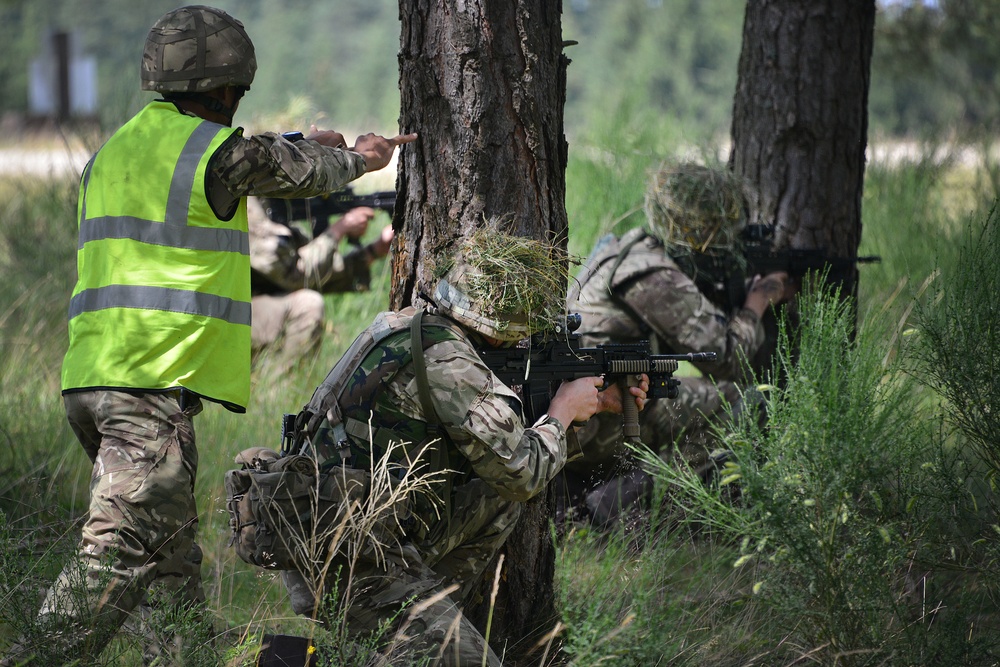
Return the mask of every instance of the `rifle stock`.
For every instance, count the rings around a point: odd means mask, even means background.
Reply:
[[[262,203],[269,219],[282,224],[287,224],[293,221],[310,221],[314,238],[328,229],[330,216],[343,214],[354,208],[363,206],[387,212],[391,216],[394,210],[396,195],[396,191],[385,191],[358,195],[348,186],[327,195],[305,198],[290,199],[272,198],[263,198]]]
[[[681,361],[715,361],[715,352],[701,352],[685,354],[654,355],[648,342],[603,344],[593,347],[582,347],[575,329],[579,326],[580,315],[574,314],[567,317],[567,323],[531,337],[528,347],[480,349],[479,353],[485,364],[505,384],[522,386],[527,421],[533,422],[547,410],[553,383],[586,377],[603,376],[607,382],[623,382],[623,434],[628,441],[639,441],[638,411],[626,388],[630,380],[635,383],[640,374],[647,374],[650,384],[647,398],[677,398],[679,381],[673,377]]]

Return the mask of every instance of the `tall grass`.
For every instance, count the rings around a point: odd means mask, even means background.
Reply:
[[[991,565],[981,541],[989,510],[990,486],[968,487],[978,471],[966,465],[965,437],[947,431],[937,390],[915,387],[903,371],[913,318],[910,304],[928,278],[943,269],[927,296],[956,284],[956,256],[969,220],[967,204],[956,204],[952,166],[920,161],[895,168],[870,165],[865,196],[862,253],[882,254],[883,263],[862,268],[859,343],[845,348],[839,307],[816,295],[800,365],[789,368],[790,387],[771,394],[771,428],[731,434],[747,502],[734,507],[684,488],[684,479],[664,470],[663,476],[703,522],[695,541],[686,532],[652,531],[639,551],[631,538],[574,534],[560,544],[557,580],[562,626],[558,660],[576,665],[901,664],[976,664],[989,643],[979,627],[992,622],[993,608],[978,573]],[[66,308],[75,277],[75,180],[0,182],[0,271],[0,457],[0,567],[0,648],[37,609],[39,594],[74,547],[88,495],[89,464],[65,422],[59,391],[59,371],[66,344]],[[228,546],[229,530],[222,480],[237,453],[250,446],[278,447],[281,413],[298,411],[354,336],[388,305],[388,263],[377,263],[370,293],[327,297],[327,333],[317,362],[285,377],[257,368],[248,415],[234,415],[212,405],[196,419],[201,465],[197,483],[206,591],[217,634],[213,648],[224,664],[247,664],[262,631],[309,635],[315,628],[293,615],[277,576],[242,563]],[[675,141],[657,126],[630,125],[571,155],[567,195],[571,253],[584,256],[601,233],[636,225],[648,170]],[[125,633],[97,664],[135,664],[141,640]]]
[[[81,474],[71,455],[79,449],[66,424],[59,392],[59,375],[66,344],[66,314],[75,273],[76,224],[75,217],[76,183],[70,180],[23,180],[0,183],[0,199],[3,203],[0,225],[0,280],[0,508],[19,516],[35,515],[44,522],[43,517],[55,511],[51,504],[53,497],[69,509],[80,509],[73,504],[81,492],[86,492],[90,475]]]
[[[723,438],[738,462],[725,467],[718,487],[707,488],[687,471],[668,466],[649,452],[642,457],[690,518],[703,524],[710,534],[740,546],[734,568],[753,568],[753,597],[748,607],[765,610],[783,634],[771,634],[770,664],[783,664],[808,657],[810,662],[829,665],[938,664],[979,664],[998,646],[992,631],[969,623],[967,612],[993,613],[982,584],[973,575],[956,572],[970,563],[962,548],[971,547],[970,537],[985,527],[969,492],[974,475],[964,452],[943,439],[937,406],[901,368],[898,356],[887,353],[886,323],[870,315],[852,340],[852,309],[834,295],[816,291],[802,295],[799,355],[793,362],[788,335],[779,342],[779,364],[788,384],[769,390],[767,427],[747,419]],[[740,487],[741,499],[734,505],[725,492],[730,485]]]

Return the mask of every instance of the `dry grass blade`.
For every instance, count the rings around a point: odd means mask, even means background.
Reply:
[[[348,491],[357,480],[349,477],[350,468],[336,468],[327,475],[321,475],[313,460],[315,480],[309,499],[310,507],[307,514],[289,519],[288,515],[277,511],[267,513],[273,525],[284,528],[278,532],[286,548],[292,551],[315,601],[314,615],[318,613],[335,559],[339,558],[347,564],[346,586],[340,590],[346,605],[351,596],[351,572],[361,553],[372,554],[377,563],[384,562],[385,553],[402,532],[400,522],[404,520],[411,500],[418,495],[429,497],[436,508],[441,503],[432,490],[448,471],[427,472],[424,465],[414,464],[400,477],[397,461],[406,455],[407,443],[391,443],[380,458],[371,460],[369,487],[359,496],[355,491]],[[344,491],[340,502],[329,502],[329,485],[331,481]],[[409,454],[415,461],[425,460],[424,453],[436,440]]]

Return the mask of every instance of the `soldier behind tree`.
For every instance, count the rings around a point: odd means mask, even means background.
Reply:
[[[375,215],[375,210],[368,207],[357,207],[347,212],[317,236],[311,237],[294,225],[286,225],[269,219],[258,198],[249,197],[247,203],[249,229],[253,319],[251,331],[252,356],[255,362],[267,358],[278,373],[283,373],[298,363],[314,359],[319,351],[323,331],[325,310],[324,294],[367,290],[370,282],[370,266],[377,259],[387,256],[393,235],[391,226],[386,226],[377,239],[363,246],[358,243]],[[341,240],[355,242],[355,246],[347,252],[341,252]]]
[[[606,236],[599,241],[578,278],[578,287],[571,291],[569,310],[582,314],[581,334],[584,345],[649,340],[657,353],[716,352],[716,361],[697,364],[701,377],[682,377],[678,399],[654,401],[640,416],[641,441],[666,458],[677,456],[705,477],[714,467],[711,454],[716,445],[710,427],[726,417],[726,407],[739,404],[747,387],[746,360],[753,358],[766,339],[761,319],[767,309],[790,300],[797,289],[785,272],[753,277],[747,282],[744,302],[731,304],[724,280],[740,264],[740,233],[748,221],[744,182],[727,170],[688,163],[664,163],[653,175],[645,198],[646,225],[620,237]],[[634,466],[621,438],[620,423],[607,415],[599,415],[580,434],[585,456],[567,466],[570,494],[583,494],[587,514],[601,524],[614,520],[624,508],[645,497],[651,491],[651,478]]]

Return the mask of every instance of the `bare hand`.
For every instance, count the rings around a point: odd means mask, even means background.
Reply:
[[[394,232],[391,225],[386,225],[383,229],[378,239],[372,243],[374,253],[376,257],[383,257],[388,254],[391,243],[394,237]]]
[[[373,209],[366,207],[358,207],[350,210],[346,213],[325,231],[338,242],[345,237],[353,241],[357,240],[366,233],[370,220],[374,217],[375,213]]]
[[[608,412],[619,414],[623,413],[623,408],[622,383],[615,383],[600,393],[599,399],[600,405],[598,412]],[[642,374],[637,386],[629,386],[629,392],[634,400],[639,411],[643,410],[647,400],[647,393],[649,389],[649,380],[647,374]]]
[[[318,130],[316,125],[311,125],[309,135],[304,138],[328,147],[345,149],[347,145],[344,136],[338,132],[325,130],[323,131]]]
[[[590,419],[599,410],[601,402],[599,388],[605,383],[601,377],[589,377],[565,382],[561,384],[549,404],[548,415],[558,420],[567,429],[575,422],[584,422]]]
[[[744,307],[753,311],[759,316],[763,315],[767,308],[783,303],[791,299],[797,292],[797,286],[788,273],[781,271],[771,273],[764,276],[755,276],[749,289],[745,302]]]
[[[361,154],[364,158],[366,165],[366,171],[374,171],[382,169],[389,164],[396,147],[416,140],[418,135],[414,133],[405,135],[398,135],[390,139],[369,133],[358,137],[353,147],[348,149]]]

